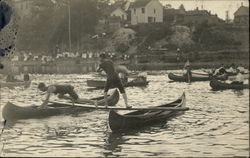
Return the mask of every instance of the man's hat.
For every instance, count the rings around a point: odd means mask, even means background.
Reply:
[[[103,53],[102,55],[101,53],[99,57],[105,59],[107,57],[106,54]]]
[[[46,87],[45,86],[45,84],[43,83],[39,83],[38,88]]]

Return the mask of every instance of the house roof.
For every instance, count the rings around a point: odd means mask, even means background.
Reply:
[[[176,14],[183,15],[187,13],[183,10],[181,9],[180,9],[168,8],[170,9],[164,9],[165,13],[170,14]]]
[[[245,16],[243,15],[249,16],[249,7],[242,6],[233,14],[236,16]]]
[[[201,15],[205,16],[212,15],[206,10],[190,10],[192,11],[187,11],[187,15]]]
[[[112,9],[110,14],[112,14],[114,11],[119,10],[125,14],[127,14],[124,10],[119,7],[118,8],[114,8]]]
[[[131,4],[131,8],[139,8],[144,7],[152,0],[136,0],[135,2]]]

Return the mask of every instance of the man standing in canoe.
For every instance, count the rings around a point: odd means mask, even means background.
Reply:
[[[53,85],[47,86],[43,83],[39,83],[38,88],[40,90],[44,92],[47,92],[47,94],[46,98],[41,106],[43,108],[47,106],[50,98],[51,94],[58,94],[58,98],[71,99],[73,106],[75,102],[82,103],[88,103],[95,104],[96,107],[97,105],[97,101],[95,101],[87,99],[80,99],[76,92],[74,91],[74,87],[70,85]],[[66,96],[64,95],[67,94],[71,97]]]
[[[107,99],[107,94],[109,89],[113,86],[114,86],[119,89],[119,90],[123,97],[125,104],[127,108],[131,108],[131,106],[128,106],[127,96],[123,85],[120,78],[119,77],[116,71],[115,72],[114,64],[110,59],[109,60],[105,54],[101,54],[100,57],[100,62],[101,62],[97,70],[97,72],[100,72],[102,69],[107,75],[107,79],[105,84],[104,93],[105,106],[107,107],[108,106]]]

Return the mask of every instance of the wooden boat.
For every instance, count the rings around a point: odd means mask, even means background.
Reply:
[[[91,87],[100,88],[104,88],[105,84],[106,81],[104,80],[87,80],[87,86]],[[139,87],[143,87],[148,85],[149,81],[137,81],[135,80],[137,79],[133,80],[127,83],[125,83],[124,87],[135,87],[133,86]],[[110,88],[114,88],[116,87],[112,87]]]
[[[233,89],[237,89],[237,90],[249,88],[249,84],[245,84],[241,85],[236,84],[224,83],[219,81],[215,79],[214,79],[210,81],[210,86],[211,86],[213,90],[218,90]]]
[[[144,110],[139,110],[122,115],[113,110],[112,109],[109,113],[109,125],[112,131],[126,130],[138,128],[144,126],[151,125],[149,124],[165,121],[169,118],[170,118],[176,115],[184,113],[182,112],[184,111],[179,111],[171,110],[173,111],[157,110],[148,110],[150,111]],[[158,106],[155,108],[172,107],[178,108],[182,107],[185,107],[186,101],[185,93],[183,93],[182,96],[175,101],[170,103]]]
[[[25,81],[11,82],[7,82],[1,81],[0,84],[0,88],[9,87],[7,88],[21,87],[23,86],[24,88],[28,88],[31,84],[32,81],[31,80],[29,81]]]
[[[15,120],[24,119],[39,118],[43,118],[51,116],[59,115],[64,114],[73,114],[87,111],[96,109],[94,105],[90,106],[89,106],[82,104],[78,104],[74,106],[71,105],[73,104],[67,103],[63,103],[53,102],[48,104],[48,108],[41,108],[38,106],[25,106],[27,107],[18,106],[10,102],[9,102],[3,107],[2,114],[3,118],[6,120]],[[113,106],[117,104],[119,100],[119,93],[116,89],[112,94],[108,96],[108,104],[109,106]],[[97,101],[98,106],[103,106],[105,105],[104,98],[103,96],[95,98],[92,98],[92,100],[97,100],[98,102]]]
[[[134,78],[138,77],[139,72],[131,72],[128,74],[128,78]],[[94,74],[93,77],[105,77],[106,78],[107,77],[106,73],[102,72],[100,73]]]
[[[192,81],[190,82],[199,81],[209,81],[214,77],[210,76],[202,75],[192,74],[192,76],[190,80]],[[188,82],[188,80],[187,76],[180,75],[176,75],[172,73],[169,73],[168,76],[168,78],[174,81],[183,82]],[[221,80],[225,80],[229,77],[225,75],[217,77],[216,78],[216,79]]]

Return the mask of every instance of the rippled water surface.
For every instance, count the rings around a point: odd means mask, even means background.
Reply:
[[[189,85],[186,83],[169,82],[166,74],[154,76],[148,75],[149,85],[145,88],[132,87],[126,88],[130,104],[137,107],[155,106],[164,103],[172,101],[179,97],[185,90],[187,98],[187,106],[190,110],[179,116],[172,119],[165,123],[158,124],[140,129],[119,133],[112,133],[108,125],[108,111],[95,111],[83,113],[76,115],[67,115],[55,116],[43,119],[36,119],[22,120],[15,122],[10,122],[3,131],[1,138],[1,156],[56,156],[60,157],[65,156],[95,157],[114,156],[122,157],[126,156],[137,157],[135,156],[179,157],[196,156],[200,157],[209,156],[219,157],[236,156],[249,156],[249,90],[237,91],[230,90],[220,91],[212,91],[208,82],[196,82]],[[32,75],[33,80],[32,85],[28,89],[18,88],[13,89],[1,88],[1,110],[8,100],[20,106],[27,106],[33,104],[40,105],[45,96],[36,89],[38,82],[46,82],[47,84],[60,83],[60,84],[67,83],[73,85],[81,98],[89,98],[102,95],[102,90],[87,91],[86,80],[94,78],[92,74],[80,75]],[[117,106],[124,106],[122,96]],[[58,99],[53,96],[50,100]]]

